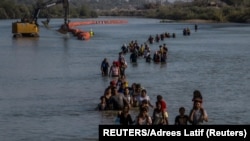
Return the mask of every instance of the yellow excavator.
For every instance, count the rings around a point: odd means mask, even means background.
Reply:
[[[64,25],[63,23],[57,31],[63,34],[69,33],[68,32],[68,27],[69,19],[68,21],[69,7],[69,0],[58,0],[54,1],[52,0],[41,5],[36,8],[31,19],[26,18],[22,18],[21,21],[13,22],[12,25],[12,30],[13,36],[14,38],[25,37],[39,37],[39,29],[38,18],[39,14],[42,9],[45,9],[58,4],[62,4],[64,9]],[[46,26],[44,27],[48,27],[49,19],[48,17],[47,20],[41,22]]]

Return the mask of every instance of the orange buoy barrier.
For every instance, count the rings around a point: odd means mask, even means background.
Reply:
[[[99,24],[125,24],[129,22],[125,20],[98,20],[100,21],[96,21],[92,23]]]
[[[91,36],[89,32],[80,32],[78,35],[78,39],[82,40],[86,40],[90,39]]]
[[[71,33],[75,36],[79,35],[77,34],[81,32],[81,30],[77,29],[76,29]]]
[[[94,31],[93,33],[92,28],[89,32],[83,31],[79,29],[74,28],[74,27],[83,25],[100,24],[125,24],[129,22],[125,20],[89,20],[87,21],[78,21],[70,22],[68,23],[69,31],[70,32],[75,36],[77,36],[78,39],[83,40],[87,40],[91,38],[94,34]]]
[[[87,21],[79,21],[71,22],[69,23],[69,27],[73,27],[83,25],[98,24],[125,24],[129,22],[126,20],[89,20]]]

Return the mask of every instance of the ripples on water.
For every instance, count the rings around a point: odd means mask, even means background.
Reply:
[[[249,98],[248,94],[250,90],[249,61],[249,25],[229,24],[200,24],[198,32],[192,32],[190,37],[182,37],[182,29],[188,26],[192,28],[193,24],[183,23],[159,23],[160,20],[128,18],[130,24],[120,25],[91,25],[79,27],[83,30],[93,29],[95,35],[90,41],[78,41],[76,37],[60,35],[54,31],[61,20],[56,20],[51,22],[53,28],[49,30],[41,29],[41,37],[37,39],[24,39],[12,40],[10,30],[10,21],[0,21],[0,27],[1,52],[0,59],[0,85],[0,136],[4,141],[23,140],[66,140],[98,140],[98,124],[113,124],[116,113],[108,111],[100,112],[94,110],[98,103],[101,95],[111,79],[100,76],[100,64],[103,58],[107,57],[110,61],[116,60],[122,44],[136,39],[140,43],[144,43],[150,34],[155,35],[164,31],[177,34],[177,38],[171,38],[164,41],[168,46],[169,50],[168,64],[148,64],[142,59],[138,59],[138,65],[128,64],[127,75],[130,85],[134,82],[140,83],[146,88],[153,104],[157,95],[162,94],[168,103],[169,121],[172,124],[180,106],[185,106],[188,114],[192,104],[191,100],[193,89],[200,89],[205,99],[204,105],[209,115],[209,124],[250,124],[249,117]],[[157,49],[160,43],[151,45],[153,51]],[[131,111],[134,119],[137,113],[136,109]],[[126,59],[130,59],[127,54]]]

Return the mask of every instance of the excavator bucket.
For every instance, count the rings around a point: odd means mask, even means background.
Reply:
[[[69,31],[68,25],[66,24],[65,24],[61,25],[61,26],[57,31],[61,33],[62,34],[67,34]]]

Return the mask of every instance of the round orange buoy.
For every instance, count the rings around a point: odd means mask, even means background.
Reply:
[[[78,39],[82,40],[86,40],[90,39],[91,36],[89,32],[80,32],[82,33],[78,34]]]
[[[81,32],[83,32],[81,30],[77,29],[73,32],[74,37],[75,36],[76,36]]]
[[[73,33],[72,32],[76,29],[72,28],[69,28],[69,32]]]
[[[125,20],[96,20],[98,21],[94,20],[90,20],[88,21],[83,21],[69,22],[68,27],[69,27],[68,31],[70,32],[79,39],[82,40],[87,40],[91,38],[93,35],[94,37],[94,33],[91,28],[90,32],[89,30],[88,32],[80,30],[80,29],[75,28],[73,27],[82,25],[99,24],[123,24],[128,22]]]

